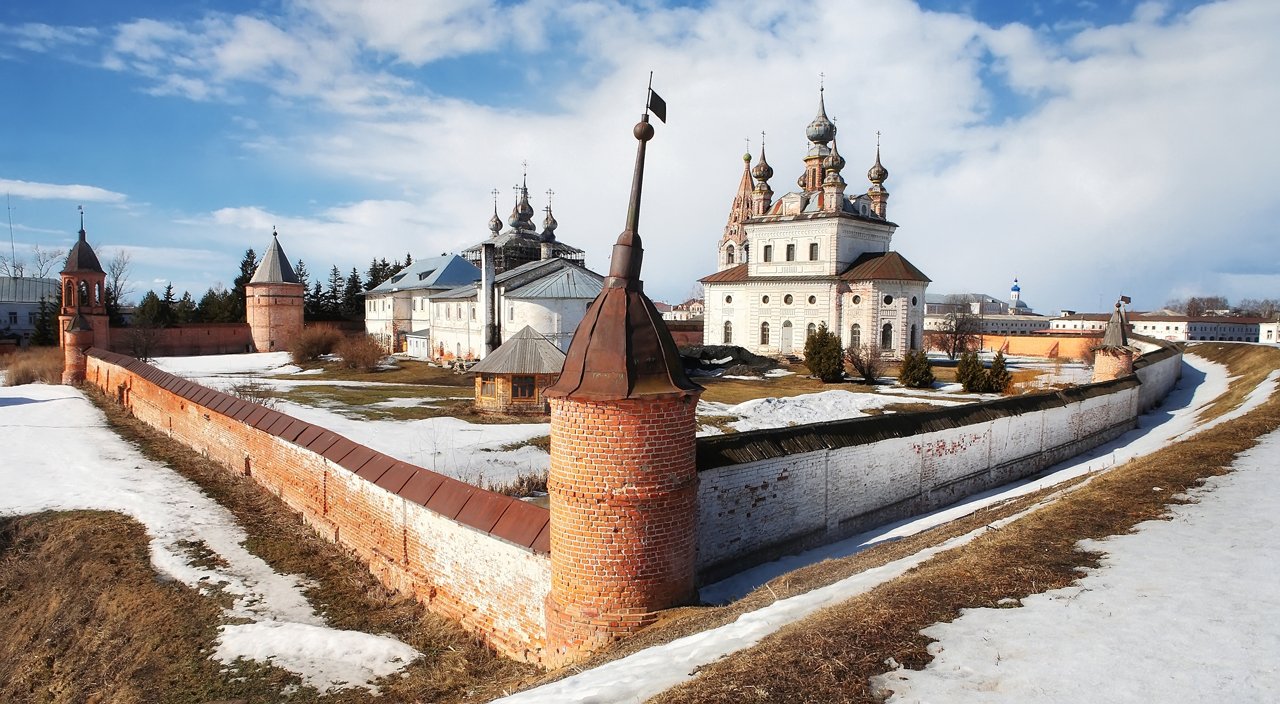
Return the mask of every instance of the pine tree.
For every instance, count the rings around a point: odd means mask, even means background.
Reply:
[[[304,294],[304,317],[310,319],[320,319],[324,317],[324,295],[320,281],[316,281],[312,284],[312,288]]]
[[[839,337],[834,333],[828,330],[824,324],[819,326],[815,332],[807,337],[804,350],[805,362],[811,374],[823,382],[827,383],[842,380],[844,372],[844,363],[842,346]]]
[[[239,304],[233,291],[228,291],[220,284],[214,284],[202,297],[197,307],[197,318],[203,322],[238,322],[245,311],[243,306]]]
[[[923,350],[908,352],[902,363],[899,375],[899,381],[901,385],[911,388],[931,388],[935,379],[932,367],[927,355]]]
[[[408,267],[412,265],[413,261],[411,254],[407,252],[404,259],[404,267]]]
[[[303,286],[304,292],[309,288],[309,274],[303,260],[299,259],[294,267],[294,271],[299,283]]]
[[[333,265],[328,280],[328,286],[324,296],[324,314],[330,318],[336,318],[340,316],[345,284],[343,277],[337,266]]]
[[[381,276],[381,270],[378,261],[375,257],[371,262],[365,277],[365,291],[369,290],[375,287],[382,282]]]
[[[149,291],[143,295],[135,313],[135,324],[150,327],[164,327],[166,323],[166,317],[163,300],[153,291]]]
[[[55,306],[50,299],[42,298],[39,303],[38,312],[30,342],[34,346],[51,346],[58,343],[55,331],[56,327]]]
[[[362,301],[360,295],[362,282],[357,269],[353,267],[347,279],[343,292],[341,307],[341,316],[348,319],[361,318],[363,310]]]
[[[956,368],[956,381],[962,385],[966,392],[982,392],[986,385],[986,372],[976,352],[962,352]]]
[[[1012,378],[1011,374],[1006,368],[1005,361],[1002,353],[998,351],[992,362],[991,368],[986,373],[986,391],[993,393],[1002,393],[1006,391],[1011,382]]]
[[[200,322],[197,306],[195,301],[189,292],[185,291],[183,295],[173,306],[173,316],[176,323],[187,323]]]
[[[245,321],[246,303],[246,286],[255,272],[258,263],[255,251],[250,247],[245,253],[240,264],[240,272],[233,282],[232,292],[238,304],[238,313],[233,321],[227,322],[241,322]]]

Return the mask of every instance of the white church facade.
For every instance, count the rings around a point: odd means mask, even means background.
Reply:
[[[775,172],[767,162],[763,145],[755,167],[744,154],[744,170],[719,247],[717,272],[701,279],[704,289],[704,344],[735,344],[757,354],[773,356],[802,355],[807,335],[824,326],[840,335],[843,347],[873,346],[885,357],[899,359],[909,351],[922,348],[926,287],[931,280],[890,246],[897,225],[886,218],[888,171],[881,165],[879,150],[868,174],[870,185],[864,194],[849,196],[842,173],[845,163],[835,142],[836,126],[827,117],[822,96],[818,114],[805,131],[809,144],[797,190],[775,200],[769,182]]]

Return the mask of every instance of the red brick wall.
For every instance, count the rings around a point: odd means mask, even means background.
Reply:
[[[1093,381],[1097,382],[1120,378],[1133,373],[1134,367],[1134,354],[1127,350],[1098,349],[1094,357]]]
[[[694,449],[696,397],[587,402],[552,398],[551,463],[548,485],[551,509],[552,586],[548,605],[547,640],[553,664],[569,662],[606,645],[654,621],[657,611],[688,602],[695,594],[694,581],[697,517],[697,474]]]
[[[204,323],[200,324],[187,324],[150,331],[155,337],[150,350],[151,357],[243,353],[248,351],[252,342],[249,326],[245,323]],[[130,339],[133,328],[111,328],[110,351],[130,355],[134,350]]]
[[[238,473],[247,473],[296,511],[320,533],[354,551],[387,586],[413,594],[433,611],[453,618],[510,658],[542,663],[545,638],[545,601],[550,589],[549,515],[545,509],[468,485],[377,453],[324,429],[186,381],[130,358],[95,349],[89,352],[87,380],[127,406],[136,417]]]

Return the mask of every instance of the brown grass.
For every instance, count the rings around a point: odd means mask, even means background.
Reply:
[[[343,339],[342,333],[330,328],[305,328],[291,343],[289,350],[292,361],[296,364],[301,364],[315,360],[322,355],[332,353]]]
[[[31,347],[17,351],[5,358],[6,384],[12,386],[41,382],[49,384],[59,384],[64,367],[64,356],[60,347]]]
[[[327,380],[366,381],[447,386],[473,388],[474,382],[472,375],[459,373],[421,361],[401,358],[394,358],[394,366],[387,368],[379,368],[369,372],[349,369],[338,362],[318,361],[298,364],[306,370],[321,369],[321,373],[308,375],[302,378],[316,381]],[[292,374],[285,374],[273,378],[292,379],[300,378]]]
[[[376,699],[363,690],[346,690],[322,698],[327,702],[408,702],[425,701],[441,703],[484,701],[499,695],[538,673],[536,668],[500,657],[450,620],[428,612],[412,598],[387,591],[368,571],[367,567],[338,546],[319,537],[296,514],[248,478],[234,474],[148,427],[99,395],[91,396],[105,413],[111,427],[153,459],[167,464],[198,485],[233,514],[249,536],[245,546],[279,571],[304,574],[314,581],[306,596],[331,625],[339,628],[392,634],[419,650],[425,656],[383,684],[383,696]],[[316,695],[303,690],[287,701],[313,701]],[[152,680],[152,686],[163,686],[162,681]],[[255,675],[249,674],[247,682],[253,684]],[[279,697],[252,701],[284,700]]]
[[[379,363],[386,355],[382,345],[373,337],[369,335],[346,337],[341,339],[333,350],[341,358],[343,366],[349,369],[367,373],[375,371]]]
[[[869,677],[885,672],[888,657],[910,668],[921,668],[931,660],[925,649],[930,641],[918,632],[932,623],[953,620],[963,608],[996,607],[1002,601],[1065,586],[1080,578],[1079,568],[1096,565],[1099,555],[1078,550],[1079,540],[1129,533],[1139,522],[1163,518],[1178,495],[1199,485],[1204,478],[1223,473],[1237,454],[1255,445],[1255,438],[1280,427],[1280,399],[1276,398],[1242,418],[1231,422],[1229,432],[1206,433],[1100,475],[1047,506],[964,546],[940,555],[902,577],[779,631],[754,647],[704,668],[696,679],[650,700],[661,703],[766,701],[811,702],[879,702],[869,687]],[[922,547],[920,541],[935,543],[1002,515],[1010,515],[1030,499],[1009,505],[889,546],[906,555]],[[1269,350],[1256,353],[1220,350],[1224,360],[1233,360],[1242,375],[1229,393],[1243,395],[1263,368],[1273,368],[1278,355]],[[883,559],[877,548],[847,560],[857,563]],[[827,567],[827,572],[843,573],[846,569]]]

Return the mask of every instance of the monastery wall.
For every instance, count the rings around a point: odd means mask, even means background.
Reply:
[[[1154,354],[1134,376],[1086,386],[912,414],[880,416],[700,438],[697,445],[700,478],[698,578],[704,584],[789,553],[839,540],[888,522],[940,508],[972,494],[1023,478],[1113,439],[1136,426],[1137,416],[1167,394],[1180,374],[1181,350],[1170,348]]]
[[[1004,335],[982,334],[979,348],[993,352],[1002,350],[1005,355],[1014,356],[1039,357],[1078,360],[1089,360],[1093,357],[1092,348],[1100,344],[1100,338],[1091,336],[1065,335],[1052,336],[1044,335],[1027,336],[1023,335]],[[939,338],[946,336],[933,331],[935,336]]]
[[[243,353],[248,351],[253,341],[250,326],[246,323],[196,323],[148,330],[142,333],[154,336],[151,342],[149,352],[152,357]],[[131,327],[111,329],[109,346],[111,351],[128,354],[133,351],[133,335],[140,329]]]
[[[86,380],[129,409],[134,416],[237,473],[248,475],[280,498],[318,532],[355,553],[387,587],[412,594],[433,611],[452,618],[510,658],[540,663],[546,636],[545,600],[550,591],[549,511],[526,502],[485,491],[376,452],[322,428],[190,382],[123,355],[92,348],[88,353]]]

